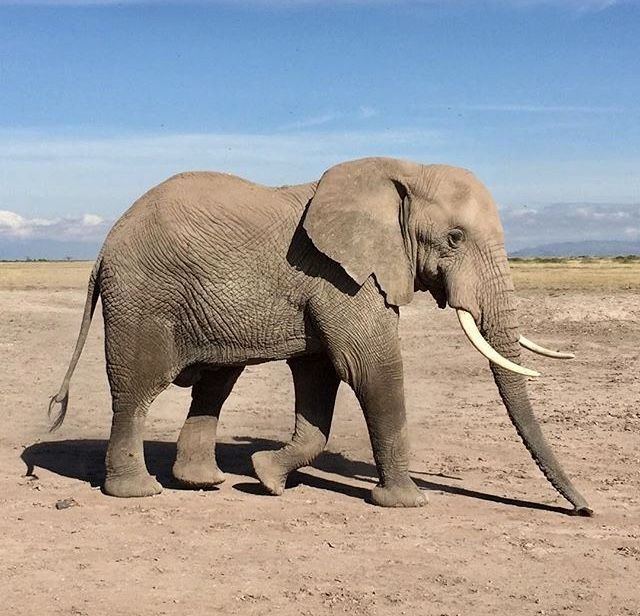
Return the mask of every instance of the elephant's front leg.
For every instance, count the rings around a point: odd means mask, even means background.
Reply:
[[[244,367],[232,367],[203,372],[201,379],[192,386],[192,401],[187,418],[180,433],[177,444],[177,454],[173,469],[173,476],[184,484],[196,488],[210,487],[222,483],[226,477],[218,467],[215,456],[216,433],[220,411]]]
[[[388,507],[414,507],[423,506],[427,501],[426,495],[419,490],[409,475],[409,444],[405,409],[402,362],[397,339],[392,345],[392,350],[386,349],[382,360],[377,352],[361,358],[356,363],[359,367],[358,374],[354,375],[352,385],[362,407],[370,436],[373,453],[379,476],[379,483],[372,491],[372,502],[377,505]]]
[[[294,358],[288,361],[294,381],[296,418],[294,433],[290,442],[277,451],[262,451],[253,454],[252,461],[256,474],[266,489],[272,494],[279,495],[283,493],[287,477],[290,472],[304,466],[309,465],[324,448],[328,439],[332,420],[339,379],[331,362],[326,355]]]

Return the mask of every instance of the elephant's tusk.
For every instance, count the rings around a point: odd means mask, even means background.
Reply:
[[[519,344],[523,347],[535,353],[545,356],[558,359],[571,359],[575,358],[575,354],[564,352],[554,351],[541,346],[521,335],[519,339]]]
[[[532,377],[537,377],[541,375],[537,372],[520,366],[502,356],[484,339],[477,326],[474,317],[467,311],[460,309],[455,309],[461,326],[472,345],[491,362],[503,368],[519,374]]]

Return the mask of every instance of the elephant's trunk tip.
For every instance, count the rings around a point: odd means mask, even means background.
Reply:
[[[574,516],[587,517],[592,517],[595,515],[593,509],[592,509],[586,505],[580,505],[582,506],[577,506],[571,511],[570,515]]]

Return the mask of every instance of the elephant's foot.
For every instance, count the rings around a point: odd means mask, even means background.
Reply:
[[[117,497],[138,497],[153,496],[162,492],[162,486],[156,479],[145,471],[135,474],[128,474],[120,475],[108,474],[103,487],[104,492],[109,495]]]
[[[182,483],[190,487],[197,488],[208,488],[223,483],[226,478],[225,474],[220,470],[213,458],[206,460],[177,460],[173,467],[173,476]]]
[[[394,484],[387,486],[379,485],[372,489],[371,498],[373,504],[384,507],[421,507],[428,503],[427,495],[417,487],[412,480],[408,480],[399,484]]]
[[[271,451],[261,451],[253,454],[251,458],[255,473],[262,484],[266,488],[268,492],[274,495],[282,495],[284,491],[286,480],[288,473],[277,460],[277,452]]]

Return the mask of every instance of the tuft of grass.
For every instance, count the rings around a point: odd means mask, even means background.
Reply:
[[[625,256],[617,256],[613,258],[613,261],[620,263],[640,263],[640,255],[627,255]]]

